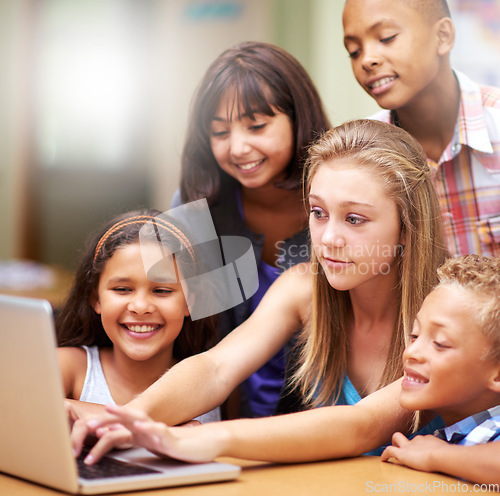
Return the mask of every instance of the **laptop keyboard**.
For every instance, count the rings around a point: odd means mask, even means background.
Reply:
[[[146,467],[136,465],[109,457],[104,457],[97,463],[93,465],[87,465],[82,462],[90,449],[83,449],[81,454],[77,459],[77,463],[79,476],[85,479],[91,479],[110,478],[124,476],[129,476],[155,473],[159,473],[159,471]]]

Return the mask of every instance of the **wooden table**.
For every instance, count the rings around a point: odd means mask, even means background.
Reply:
[[[444,494],[480,494],[489,493],[488,488],[476,486],[450,477],[416,471],[403,467],[383,462],[377,457],[361,457],[350,459],[303,464],[285,465],[278,465],[225,458],[220,460],[243,466],[242,474],[235,481],[125,493],[118,494],[133,496],[268,496],[341,496],[399,494],[397,495]],[[53,496],[65,494],[4,475],[0,473],[0,496]]]

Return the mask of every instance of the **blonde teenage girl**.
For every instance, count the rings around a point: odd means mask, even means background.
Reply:
[[[346,123],[326,133],[309,151],[305,191],[313,251],[311,263],[298,265],[288,270],[274,283],[250,318],[212,349],[175,367],[129,404],[139,419],[152,418],[172,426],[220,403],[233,388],[264,363],[299,329],[304,328],[301,338],[301,362],[294,379],[311,406],[360,404],[353,407],[334,406],[266,419],[224,422],[220,427],[197,429],[187,435],[157,424],[137,434],[136,441],[151,447],[153,442],[160,452],[188,460],[210,459],[221,454],[270,460],[295,461],[361,454],[390,442],[391,429],[378,428],[378,421],[389,414],[396,429],[406,428],[410,418],[398,405],[398,390],[390,387],[379,404],[374,393],[402,375],[401,357],[407,333],[424,298],[436,282],[436,270],[446,257],[438,205],[423,151],[416,141],[406,132],[376,121],[361,120]],[[77,421],[72,432],[77,453],[85,435],[117,417],[104,415],[89,421]],[[89,462],[95,461],[111,446],[131,437],[123,430],[106,433],[90,454]],[[189,384],[189,395],[180,392],[180,384]],[[148,438],[147,432],[160,436]]]

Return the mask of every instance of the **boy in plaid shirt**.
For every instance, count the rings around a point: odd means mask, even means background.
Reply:
[[[453,256],[476,254],[483,256],[500,256],[500,89],[477,84],[458,71],[452,69],[449,60],[455,37],[455,30],[446,0],[346,0],[343,17],[344,43],[351,59],[353,72],[358,82],[383,110],[371,117],[401,127],[414,136],[423,147],[433,172],[433,182],[439,197],[448,248]]]

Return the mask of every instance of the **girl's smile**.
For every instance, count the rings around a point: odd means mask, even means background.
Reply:
[[[148,255],[147,250],[155,250],[153,245],[135,243],[118,248],[106,263],[99,282],[97,300],[94,307],[101,317],[104,330],[114,344],[113,349],[136,360],[145,360],[157,355],[171,358],[174,342],[182,328],[185,318],[189,313],[187,305],[181,285],[177,280],[173,261],[168,268],[169,274],[162,274],[162,282],[153,282],[147,278],[144,268],[142,255]]]
[[[139,323],[131,324],[127,323],[123,323],[122,326],[127,333],[132,337],[136,339],[146,339],[153,336],[156,333],[162,328],[163,328],[163,324],[157,324]]]
[[[294,135],[292,125],[288,116],[274,109],[275,115],[256,113],[252,116],[240,114],[237,104],[230,95],[222,98],[211,124],[211,135],[210,140],[212,152],[216,161],[222,170],[242,184],[243,187],[257,188],[272,184],[285,178],[285,170],[292,160],[294,151]]]
[[[255,172],[259,166],[263,164],[265,160],[264,158],[258,160],[246,163],[234,163],[235,166],[242,171],[246,173]]]

